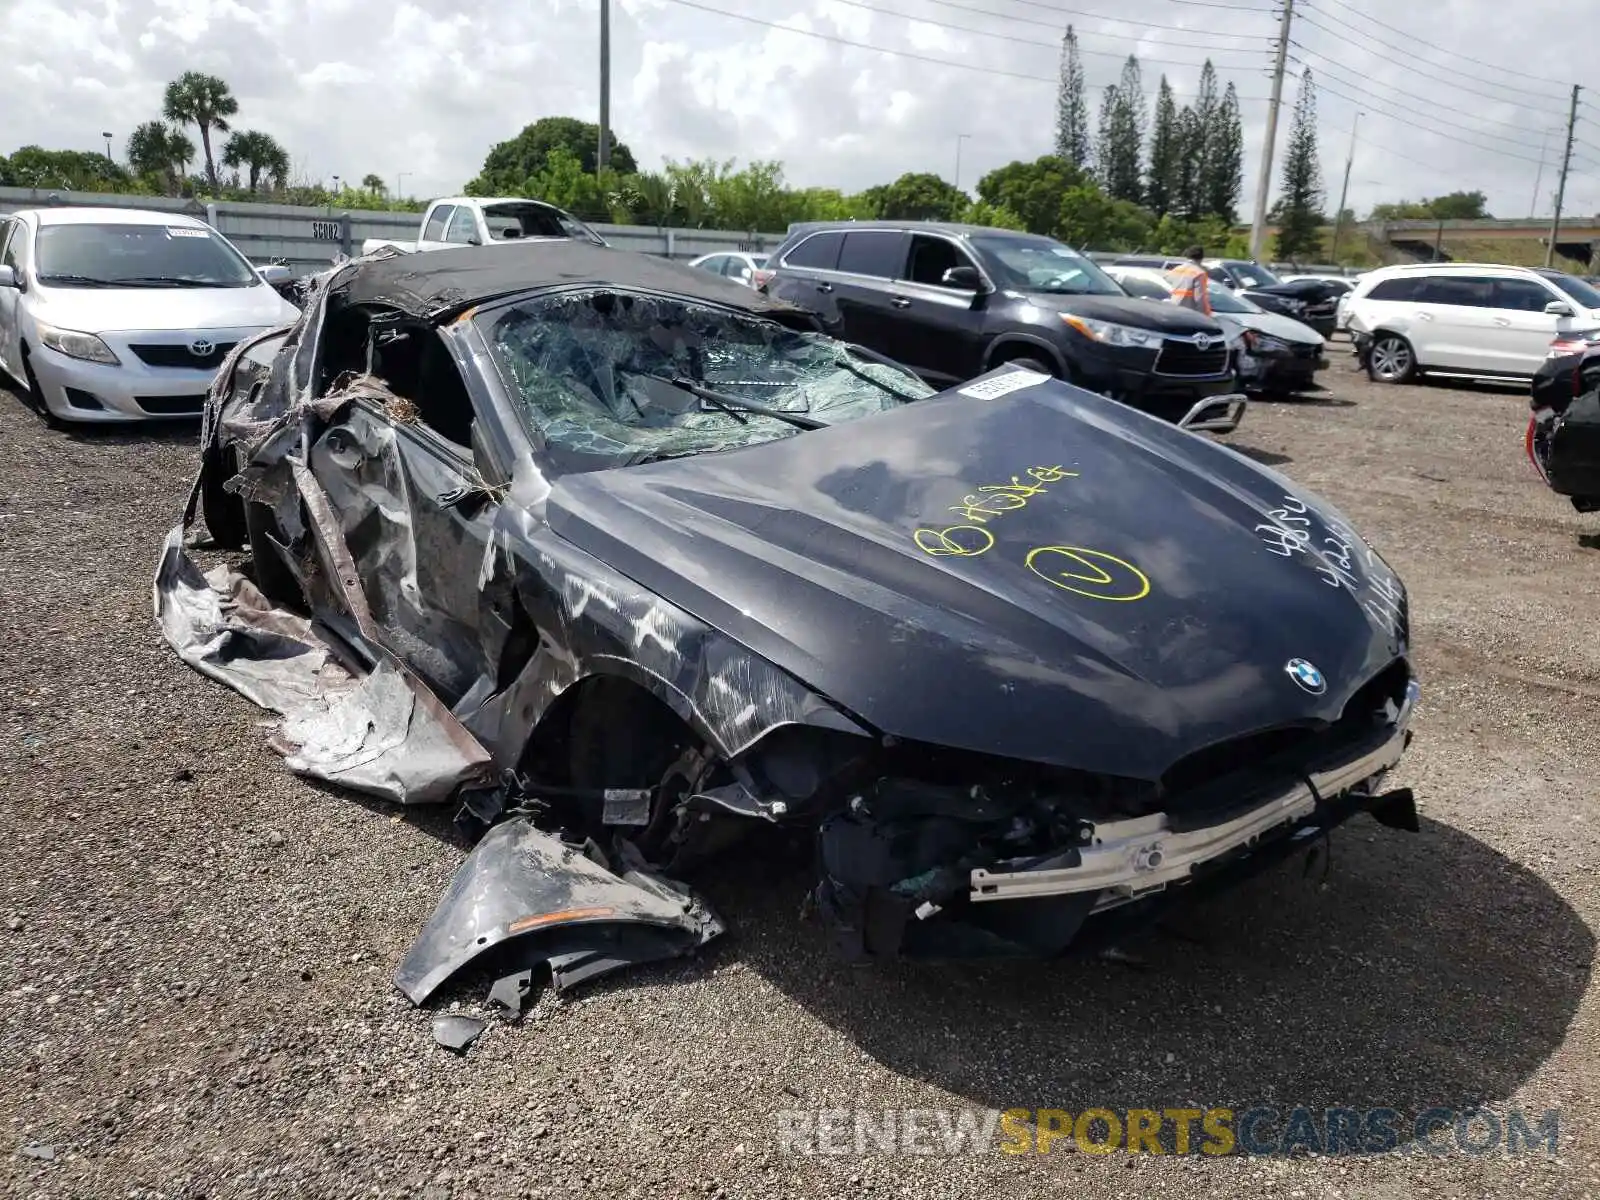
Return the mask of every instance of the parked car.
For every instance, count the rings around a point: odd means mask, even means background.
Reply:
[[[420,220],[418,240],[410,242],[367,238],[362,245],[363,256],[387,246],[407,252],[430,251],[462,246],[499,245],[530,239],[574,239],[600,246],[607,245],[600,235],[567,211],[543,201],[512,197],[493,198],[453,197],[433,200]]]
[[[1349,324],[1362,363],[1374,381],[1403,384],[1425,373],[1487,379],[1530,380],[1545,362],[1550,343],[1559,335],[1578,335],[1600,327],[1600,292],[1577,278],[1558,271],[1489,264],[1435,263],[1388,267],[1368,273],[1349,301]]]
[[[414,804],[459,799],[463,826],[483,835],[395,978],[415,1003],[483,954],[511,973],[548,962],[560,981],[694,949],[721,928],[684,879],[713,872],[729,847],[757,853],[760,830],[791,830],[818,848],[812,907],[849,956],[1047,954],[1114,935],[1293,854],[1357,811],[1415,831],[1411,793],[1384,785],[1407,746],[1415,700],[1404,585],[1331,506],[1242,455],[1043,373],[1006,363],[937,396],[914,375],[824,335],[817,316],[679,263],[570,243],[354,261],[326,274],[295,331],[239,348],[215,386],[197,490],[216,540],[251,547],[256,589],[225,569],[202,574],[173,529],[156,575],[157,620],[183,660],[283,717],[274,741],[294,771]],[[237,472],[251,482],[240,494],[210,484]]]
[[[1525,441],[1526,452],[1539,475],[1555,493],[1566,496],[1579,512],[1600,511],[1600,330],[1558,336],[1549,346],[1547,357],[1533,377],[1530,418]]]
[[[1260,263],[1248,260],[1212,258],[1204,260],[1203,264],[1212,279],[1225,285],[1268,311],[1287,316],[1304,323],[1326,339],[1335,329],[1338,297],[1345,290],[1342,285],[1327,280],[1302,277],[1291,281],[1281,278]]]
[[[717,252],[699,256],[687,265],[732,279],[746,286],[759,289],[772,274],[767,268],[769,255],[763,253],[741,252]]]
[[[947,387],[1009,361],[1072,382],[1190,428],[1226,431],[1236,427],[1246,404],[1236,391],[1227,333],[1211,318],[1174,307],[1166,311],[1133,301],[1088,257],[1054,239],[1008,230],[931,222],[861,221],[799,224],[772,256],[765,292],[818,313],[831,331],[906,364],[935,386]]]
[[[1314,385],[1316,373],[1328,365],[1323,355],[1325,340],[1312,329],[1288,317],[1266,311],[1221,284],[1211,284],[1209,295],[1215,320],[1236,334],[1239,343],[1234,358],[1240,384],[1247,392],[1284,393],[1304,390]],[[1168,303],[1173,302],[1174,285],[1163,272],[1153,268],[1110,266],[1105,271],[1131,295]]]
[[[0,234],[0,368],[20,385],[24,399],[45,418],[85,422],[116,422],[199,414],[215,371],[237,343],[269,329],[291,325],[300,313],[274,289],[289,274],[284,267],[255,268],[226,238],[198,218],[144,209],[54,207],[16,212]]]

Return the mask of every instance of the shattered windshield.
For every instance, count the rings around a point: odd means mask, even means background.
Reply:
[[[806,427],[836,424],[894,408],[935,391],[905,370],[873,361],[827,336],[791,330],[775,322],[688,301],[596,289],[530,298],[482,315],[479,324],[522,416],[563,470],[593,470],[740,447],[796,435]]]

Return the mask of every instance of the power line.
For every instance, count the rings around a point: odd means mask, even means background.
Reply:
[[[1396,113],[1379,110],[1379,115],[1406,122],[1421,131],[1449,141],[1456,142],[1484,152],[1536,165],[1539,160],[1510,152],[1482,146],[1451,134],[1420,124],[1412,113]],[[1314,82],[1319,92],[1326,92],[1355,106],[1359,109],[1371,108],[1377,102],[1370,98],[1358,100],[1320,82]]]
[[[1212,0],[1170,0],[1170,2],[1199,7],[1232,11],[1271,14],[1273,9],[1254,6],[1217,3]]]
[[[1421,77],[1436,81],[1460,91],[1505,104],[1519,104],[1519,102],[1495,94],[1474,89],[1443,76],[1430,74],[1419,69],[1415,60],[1407,62],[1366,47],[1356,46],[1356,48],[1394,65],[1399,66]],[[1309,17],[1302,17],[1305,23],[1349,44],[1349,38],[1321,24]],[[1508,85],[1494,85],[1506,90],[1522,92],[1549,101],[1551,97]],[[1529,111],[1536,111],[1548,116],[1565,116],[1549,110],[1540,109],[1522,102],[1521,107]]]
[[[1548,84],[1544,75],[1513,71],[1500,64],[1477,59],[1426,41],[1407,31],[1386,23],[1344,0],[1329,0],[1339,7],[1351,13],[1364,23],[1378,26],[1408,39],[1412,44],[1406,47],[1396,46],[1370,35],[1382,44],[1405,53],[1414,53],[1416,46],[1425,46],[1439,53],[1503,73]],[[1348,24],[1329,14],[1328,19],[1343,24]],[[1542,97],[1552,101],[1558,97],[1546,94]]]
[[[939,28],[1042,49],[1055,50],[1054,43],[981,29],[913,15],[898,10],[885,8],[860,0],[833,0],[836,3],[882,15],[897,17],[908,21],[935,26]],[[1125,60],[1129,56],[1125,52],[1087,49],[1080,46],[1080,53]],[[1176,48],[1206,51],[1216,51],[1222,48],[1180,43],[1165,43]],[[1147,61],[1173,65],[1204,66],[1203,62],[1175,62],[1171,60],[1151,59]],[[1235,70],[1250,69],[1252,64],[1223,63],[1219,66]],[[1143,41],[1143,38],[1123,34],[1123,40]],[[1118,35],[1102,35],[1096,32],[1093,36],[1117,37]],[[967,7],[953,3],[951,7]],[[983,12],[987,10],[976,9],[971,11]]]
[[[1295,46],[1304,52],[1315,56],[1328,66],[1338,68],[1360,78],[1359,87],[1378,87],[1417,100],[1436,105],[1440,98],[1410,91],[1393,84],[1379,84],[1365,74],[1363,69],[1333,58],[1322,51],[1306,47],[1295,41]],[[1517,130],[1523,137],[1514,140],[1522,145],[1527,132],[1527,122],[1504,121],[1493,118],[1477,117],[1476,120]],[[1518,101],[1502,100],[1503,104],[1521,106]],[[1484,132],[1482,136],[1495,137],[1502,136]]]
[[[1234,40],[1268,40],[1265,35],[1233,34],[1214,33],[1189,27],[1116,17],[1108,17],[1104,14],[1069,8],[1036,0],[997,0],[1026,6],[1064,16],[1100,20],[1147,29],[1184,33],[1192,35]],[[1049,28],[1059,34],[1063,30],[1060,22],[975,8],[958,0],[926,0],[927,3],[979,13],[1006,20]],[[1097,36],[1124,37],[1093,29],[1087,31]]]
[[[1429,120],[1453,127],[1478,136],[1503,141],[1519,147],[1526,147],[1526,126],[1522,127],[1524,131],[1524,137],[1512,138],[1482,130],[1450,120],[1445,117],[1430,114]],[[1358,90],[1375,87],[1370,79],[1360,79],[1340,78],[1347,73],[1344,69],[1334,72],[1335,83]],[[1296,41],[1291,44],[1318,59],[1320,63],[1315,68],[1318,72],[1333,71],[1334,65],[1315,52],[1307,50]],[[1392,91],[1400,95],[1418,99],[1427,99],[1390,85],[1383,85],[1382,90]],[[1505,153],[1495,148],[1478,146],[1489,153]],[[1380,97],[1376,97],[1368,103],[1391,103]],[[1408,115],[1404,119],[1414,121],[1414,117]],[[1454,140],[1467,141],[1458,137]],[[1395,116],[1393,113],[1384,115]]]
[[[895,50],[825,32],[798,28],[776,22],[716,8],[693,0],[665,0],[669,3],[707,13],[762,26],[782,32],[934,65],[981,72],[990,75],[1058,85],[1058,77],[1033,74],[938,58],[912,51]],[[1203,63],[1150,59],[1140,59],[1165,65],[1203,66]],[[1239,96],[1240,101],[1267,103],[1266,98]],[[1175,88],[1174,94],[1193,95]],[[1126,58],[1117,53],[1116,58]]]

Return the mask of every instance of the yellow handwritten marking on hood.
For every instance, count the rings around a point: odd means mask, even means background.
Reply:
[[[1046,546],[1032,549],[1024,560],[1027,567],[1042,578],[1064,590],[1095,599],[1124,602],[1142,599],[1150,593],[1151,585],[1148,577],[1134,565],[1119,557],[1106,552],[1080,547]]]

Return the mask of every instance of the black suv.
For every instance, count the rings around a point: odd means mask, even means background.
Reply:
[[[1236,386],[1234,353],[1223,327],[1203,315],[1173,306],[1160,307],[1132,298],[1085,256],[1054,239],[1001,229],[939,223],[874,221],[797,224],[770,258],[764,292],[817,313],[833,334],[902,363],[936,387],[950,387],[1008,361],[1050,374],[1191,428],[1225,431],[1236,427],[1245,406]]]

